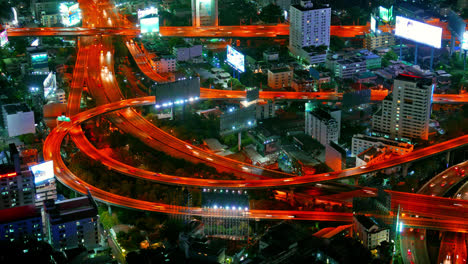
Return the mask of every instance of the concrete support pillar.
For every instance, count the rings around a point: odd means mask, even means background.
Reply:
[[[292,206],[296,205],[295,204],[294,193],[294,188],[290,188],[288,192],[287,191],[287,196],[289,201]]]
[[[451,42],[450,55],[452,55],[454,50],[455,44],[455,37],[453,33],[451,37]]]
[[[405,177],[408,175],[408,170],[411,164],[410,163],[406,163],[402,165],[402,176]]]
[[[451,153],[449,150],[446,154],[446,158],[447,166],[448,168],[450,164]]]
[[[239,131],[238,134],[238,151],[241,151],[241,138],[242,134],[241,133],[243,132]]]
[[[112,214],[112,210],[110,205],[108,205],[108,212],[111,217]]]

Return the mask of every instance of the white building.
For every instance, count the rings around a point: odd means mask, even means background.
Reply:
[[[48,227],[46,235],[49,241],[48,241],[56,250],[63,250],[75,248],[81,245],[85,247],[88,250],[99,247],[98,216],[98,211],[96,205],[90,196],[85,196],[61,201],[47,200],[45,203],[45,208],[44,212],[45,224]]]
[[[0,241],[5,241],[12,242],[16,239],[21,239],[31,237],[36,237],[40,242],[43,238],[43,225],[41,217],[41,210],[33,205],[25,205],[17,207],[0,210]]]
[[[413,151],[414,146],[411,144],[405,142],[397,141],[389,139],[382,137],[369,136],[360,134],[353,135],[352,142],[351,155],[356,156],[369,148],[373,146],[377,146],[382,145],[387,147],[391,151],[399,155],[405,155]]]
[[[341,115],[341,110],[334,110],[326,111],[319,108],[313,109],[315,110],[305,112],[305,134],[309,135],[313,138],[319,141],[322,145],[326,146],[331,141],[337,144],[340,135]]]
[[[300,51],[305,47],[329,46],[330,38],[331,8],[327,5],[322,5],[314,4],[309,1],[300,1],[300,5],[291,5],[290,10],[290,36],[289,40],[290,42],[289,47],[291,52],[297,56],[301,56]]]
[[[288,67],[284,67],[286,68],[269,69],[268,72],[268,86],[271,88],[276,89],[280,89],[286,87],[290,87],[292,78],[293,78],[293,70]]]
[[[418,77],[404,74],[401,74],[394,79],[393,92],[383,100],[381,109],[373,115],[372,124],[373,132],[389,136],[392,139],[398,140],[403,139],[409,140],[419,138],[427,141],[429,134],[429,125],[431,110],[432,97],[435,86],[432,82],[432,79]]]
[[[154,69],[155,69],[157,73],[161,73],[174,72],[176,69],[176,57],[172,55],[162,55],[152,59],[152,65]]]
[[[7,168],[2,168],[0,178],[0,192],[1,196],[0,203],[0,210],[2,209],[33,204],[35,191],[34,184],[34,178],[32,174],[29,170],[17,173],[14,168],[9,168],[5,167]]]
[[[13,104],[3,105],[2,109],[3,111],[3,117],[4,123],[8,132],[9,137],[19,136],[24,134],[35,133],[35,127],[34,112],[29,109],[25,103],[18,104]]]
[[[365,247],[369,249],[373,249],[380,245],[381,242],[385,241],[389,242],[390,230],[389,228],[385,226],[373,217],[369,217],[362,215],[354,215],[353,220],[353,229],[357,238],[358,238]]]

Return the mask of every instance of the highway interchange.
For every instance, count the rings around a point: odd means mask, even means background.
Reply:
[[[126,175],[172,185],[185,186],[245,189],[300,186],[358,176],[414,161],[467,145],[468,135],[451,140],[423,149],[417,150],[406,156],[372,165],[329,173],[299,177],[242,163],[212,154],[180,140],[155,127],[136,112],[133,107],[155,104],[155,97],[146,97],[122,100],[123,96],[116,84],[112,60],[112,47],[109,41],[98,44],[92,43],[92,37],[81,37],[67,109],[72,122],[64,122],[51,132],[44,145],[44,159],[54,161],[56,178],[67,186],[80,193],[91,192],[96,199],[114,205],[137,209],[175,214],[186,214],[189,210],[192,215],[203,215],[209,213],[199,208],[190,208],[143,201],[117,195],[101,190],[82,181],[67,168],[61,157],[60,151],[62,140],[69,134],[79,149],[94,159],[99,160],[108,167]],[[138,136],[141,140],[154,148],[162,149],[174,155],[196,162],[203,162],[222,171],[234,172],[244,180],[210,180],[178,177],[138,169],[112,159],[95,148],[86,138],[81,128],[81,123],[104,114],[115,124],[125,132]],[[468,224],[464,220],[468,214],[468,202],[463,200],[468,197],[468,185],[464,185],[454,199],[440,198],[422,190],[425,195],[391,192],[393,205],[399,204],[413,215],[401,217],[407,226],[411,226],[464,233],[468,232]],[[250,210],[245,212],[252,219],[284,219],[352,222],[352,215],[348,213],[318,212],[311,211]],[[267,99],[340,100],[343,95],[332,93],[307,93],[261,92],[259,97]],[[126,43],[136,62],[143,60],[138,65],[147,76],[156,81],[167,81],[167,77],[159,75],[152,70],[144,56],[134,56],[143,53],[135,44]],[[246,93],[237,91],[217,91],[201,88],[201,98],[234,99],[243,99]],[[95,108],[80,113],[81,95],[85,80],[92,95],[96,98],[100,105]],[[112,13],[112,9],[109,5],[103,9],[114,18],[115,29],[105,28],[105,35],[136,35],[124,33],[133,30],[120,25],[120,15]],[[93,34],[102,29],[99,25],[105,25],[108,20],[93,16],[84,16],[84,22],[96,25],[97,29],[79,29],[77,34],[88,35],[87,30]],[[468,99],[465,95],[434,95],[434,103],[467,103]],[[452,179],[446,179],[440,182],[440,177],[436,177],[424,188],[429,189],[435,186],[451,184]],[[91,1],[80,1],[85,15],[99,10],[88,10],[93,7]],[[19,36],[33,31],[29,29],[8,30],[8,34]],[[383,100],[383,95],[373,95],[373,100]],[[176,32],[181,30],[162,27],[161,32],[172,30]],[[38,29],[46,35],[56,29],[44,30]],[[371,192],[376,192],[371,188],[364,188]],[[436,219],[422,218],[422,216],[438,218]],[[247,30],[241,26],[238,30]],[[461,238],[443,238],[448,240]]]

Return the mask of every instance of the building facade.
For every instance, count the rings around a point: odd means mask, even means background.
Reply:
[[[403,74],[401,74],[394,79],[393,92],[383,100],[381,108],[373,115],[372,124],[372,130],[377,133],[387,135],[392,139],[398,140],[403,139],[409,140],[419,138],[419,139],[428,140],[429,132],[429,125],[431,110],[432,97],[435,86],[432,82],[432,79]]]
[[[90,196],[85,196],[62,201],[47,200],[44,204],[45,219],[47,228],[46,236],[52,246],[58,250],[63,250],[75,248],[81,245],[89,250],[99,247],[98,216],[98,211],[96,205]]]
[[[395,45],[395,38],[393,34],[386,32],[382,32],[384,33],[369,33],[365,35],[364,43],[364,47],[368,50],[372,51],[379,48],[383,48],[390,47],[394,45]]]
[[[173,55],[162,55],[152,59],[152,64],[153,68],[157,73],[161,73],[174,72],[176,69],[176,57]]]
[[[362,72],[366,72],[367,68],[366,61],[364,58],[351,57],[353,58],[335,60],[329,63],[330,67],[330,68],[335,75],[335,77],[342,79],[349,79],[353,78],[356,74],[358,74]]]
[[[36,237],[40,242],[43,238],[43,227],[41,214],[41,210],[33,205],[26,205],[10,208],[0,210],[0,241],[7,241],[12,242],[17,239],[21,239],[29,237]]]
[[[275,103],[276,102],[272,101],[260,100],[262,101],[258,101],[256,105],[256,118],[257,120],[261,120],[275,117]]]
[[[301,4],[291,5],[290,10],[290,30],[289,47],[291,52],[297,56],[301,56],[300,51],[305,47],[329,46],[330,40],[331,8],[327,5],[317,5],[309,1],[300,1]]]
[[[290,87],[291,83],[291,80],[293,76],[293,70],[288,67],[283,68],[273,69],[268,70],[268,86],[271,88],[276,89],[280,89],[286,87]]]
[[[370,249],[374,249],[379,246],[381,242],[385,241],[389,242],[390,229],[381,223],[377,219],[373,217],[369,217],[362,215],[354,215],[353,220],[353,229],[356,236],[366,248]]]
[[[185,45],[183,46],[177,46],[173,48],[174,52],[177,61],[188,61],[191,59],[196,58],[202,56],[202,45],[192,45],[194,46],[189,45]]]
[[[18,173],[14,168],[6,167],[2,167],[1,171],[0,180],[0,210],[3,209],[20,206],[29,205],[34,203],[35,188],[34,187],[34,178],[32,174],[29,170]]]
[[[318,141],[325,146],[331,141],[337,144],[340,134],[341,114],[341,110],[333,110],[327,111],[319,108],[313,109],[315,110],[305,112],[305,134],[309,135]]]
[[[380,137],[370,136],[359,134],[353,136],[352,141],[351,155],[356,156],[360,153],[373,146],[382,145],[388,147],[389,150],[399,155],[405,155],[413,151],[414,146],[411,144],[405,142],[397,141],[386,138]]]

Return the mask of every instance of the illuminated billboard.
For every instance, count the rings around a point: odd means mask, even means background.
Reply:
[[[53,161],[48,161],[37,165],[31,166],[30,169],[34,176],[34,182],[37,184],[53,178],[54,176],[53,165]]]
[[[371,16],[370,24],[371,32],[376,32],[377,22],[375,18],[373,17],[375,16]]]
[[[1,47],[5,46],[8,42],[7,32],[5,29],[4,31],[0,33],[0,45]]]
[[[140,19],[147,16],[154,16],[158,15],[158,9],[153,7],[152,7],[142,10],[138,10],[137,15],[138,13],[138,18]]]
[[[147,33],[155,33],[159,32],[159,18],[157,17],[150,17],[148,18],[144,18],[140,19],[140,30],[142,34]]]
[[[468,31],[465,31],[463,35],[463,39],[462,41],[461,48],[464,50],[468,50]]]
[[[47,63],[48,61],[48,56],[46,52],[42,53],[32,54],[31,57],[32,63],[35,64]]]
[[[388,9],[381,6],[379,8],[379,16],[381,20],[387,23],[393,21],[393,6],[392,6]]]
[[[396,18],[395,31],[395,35],[397,36],[423,44],[436,48],[441,48],[442,28],[416,21],[404,17],[398,16]]]
[[[72,26],[77,24],[80,23],[82,17],[80,8],[78,3],[61,3],[59,7],[60,15],[61,13],[62,23],[66,26]]]
[[[233,48],[229,45],[227,45],[227,63],[232,67],[239,72],[245,72],[244,55]]]

